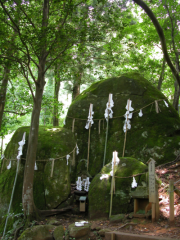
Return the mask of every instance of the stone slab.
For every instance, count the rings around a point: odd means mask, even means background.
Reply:
[[[105,240],[111,240],[111,234],[113,237],[113,233],[115,236],[115,240],[172,240],[172,238],[166,238],[157,236],[153,236],[143,235],[132,234],[121,232],[106,232],[105,235]],[[179,239],[174,239],[173,237],[173,240],[177,240]]]

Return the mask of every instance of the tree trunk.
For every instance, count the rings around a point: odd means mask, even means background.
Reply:
[[[33,194],[33,187],[34,169],[36,157],[37,146],[38,140],[39,120],[43,93],[45,82],[45,67],[47,55],[46,52],[46,30],[48,24],[49,6],[49,0],[44,0],[43,10],[42,29],[42,34],[43,38],[41,53],[39,58],[38,71],[38,78],[36,82],[36,87],[34,100],[34,104],[32,113],[30,130],[29,134],[28,145],[24,174],[23,190],[22,197],[22,201],[24,214],[29,220],[38,218],[38,212],[34,203]]]
[[[161,92],[162,83],[164,79],[165,65],[165,58],[163,58],[163,61],[162,68],[158,83],[158,88],[157,86],[158,90],[160,90]]]
[[[81,64],[78,68],[78,73],[75,75],[75,79],[73,85],[72,100],[73,101],[80,93],[80,88],[81,82],[83,71]]]
[[[36,85],[36,89],[35,100],[32,113],[30,130],[29,134],[28,145],[25,168],[24,172],[23,193],[22,195],[24,215],[30,219],[32,219],[36,218],[36,208],[34,204],[33,193],[33,187],[34,169],[36,157],[37,146],[38,140],[39,120],[41,107],[43,92],[44,87],[45,83],[43,74],[45,66],[45,63],[39,65],[41,68],[41,72],[39,69],[38,80],[39,85]]]
[[[0,131],[1,129],[2,121],[5,104],[6,96],[8,82],[10,71],[10,66],[5,66],[4,69],[4,75],[2,81],[2,83],[0,87],[0,94],[1,92],[0,97]]]
[[[180,94],[180,88],[177,81],[175,80],[174,86],[175,86],[174,96],[173,103],[173,107],[178,111],[179,98]]]
[[[173,103],[173,107],[178,111],[179,100],[180,92],[180,87],[175,77],[173,78],[175,78],[175,82],[174,84],[175,88],[174,97]],[[176,57],[175,61],[176,69],[176,70],[179,75],[180,71],[179,56],[179,54],[177,52],[175,53]]]
[[[73,87],[72,100],[73,101],[80,93],[80,84],[76,81],[75,80]]]
[[[55,79],[54,94],[54,98],[53,113],[53,126],[59,126],[58,110],[58,98],[60,87],[60,81],[58,72],[58,68],[56,65],[55,72]]]

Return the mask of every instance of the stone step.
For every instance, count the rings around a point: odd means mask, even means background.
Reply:
[[[156,236],[141,235],[125,233],[123,232],[106,232],[105,235],[105,240],[172,240],[172,238],[167,238]],[[173,237],[173,240],[177,240],[179,239],[174,239]]]

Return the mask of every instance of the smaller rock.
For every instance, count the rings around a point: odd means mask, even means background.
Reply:
[[[101,231],[100,229],[98,233],[101,237],[105,237],[105,233],[108,232],[112,232],[112,230],[108,229],[101,229]]]
[[[55,226],[61,225],[61,223],[55,219],[49,219],[46,224],[49,225],[57,225]]]
[[[70,225],[69,225],[68,229],[69,233],[69,237],[71,237],[77,239],[87,240],[90,233],[90,228],[91,224],[89,223],[84,224],[84,226],[80,226],[80,227],[75,226],[75,223],[74,223]]]
[[[110,223],[116,223],[123,222],[125,219],[125,214],[120,214],[116,215],[112,215],[110,218]]]
[[[53,236],[55,240],[63,240],[64,238],[63,239],[64,233],[64,228],[62,225],[57,227],[56,228],[53,233]]]
[[[102,228],[95,223],[94,222],[91,226],[91,229],[92,231],[99,230]]]

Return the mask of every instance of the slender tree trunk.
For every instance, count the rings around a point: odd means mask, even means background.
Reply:
[[[54,99],[53,114],[53,126],[59,126],[58,110],[58,99],[60,87],[59,71],[57,66],[56,65],[55,72],[55,79],[54,94]]]
[[[175,78],[175,82],[174,84],[175,88],[174,97],[173,103],[173,107],[178,111],[179,98],[180,94],[180,87],[175,77],[173,78]],[[178,72],[179,75],[180,71],[179,56],[179,55],[176,51],[175,55],[176,55],[175,63],[176,67],[176,71]]]
[[[5,66],[4,69],[4,75],[2,80],[2,84],[0,86],[0,131],[1,129],[2,121],[5,104],[6,96],[8,82],[10,71],[10,66]]]
[[[36,208],[34,204],[33,195],[33,184],[34,172],[34,168],[36,157],[37,146],[38,140],[39,120],[41,107],[43,92],[44,87],[45,83],[44,79],[44,75],[43,73],[45,69],[45,61],[39,64],[38,84],[36,86],[36,91],[34,104],[32,113],[30,130],[29,134],[28,145],[25,168],[24,172],[23,193],[22,197],[23,201],[23,208],[25,216],[30,218],[36,218],[35,213],[36,215]]]
[[[80,93],[80,84],[76,81],[75,80],[73,87],[72,98],[72,102]]]
[[[29,134],[28,145],[24,175],[23,189],[22,198],[23,208],[25,217],[28,217],[29,219],[33,219],[37,218],[37,212],[38,212],[34,203],[33,194],[33,187],[34,169],[36,157],[37,146],[38,140],[39,120],[43,93],[45,82],[45,72],[46,56],[47,58],[46,51],[46,28],[48,24],[49,6],[49,0],[44,0],[43,11],[42,30],[42,34],[43,38],[41,54],[39,58],[38,73],[38,78],[36,83],[36,87],[34,100],[34,104],[32,113],[30,130]]]
[[[163,58],[163,61],[162,68],[158,83],[158,88],[157,86],[158,90],[160,90],[161,92],[162,83],[164,79],[165,65],[165,58]]]
[[[73,85],[72,100],[73,101],[80,93],[80,88],[81,82],[83,71],[81,64],[78,68],[78,73],[75,77],[75,79]]]

